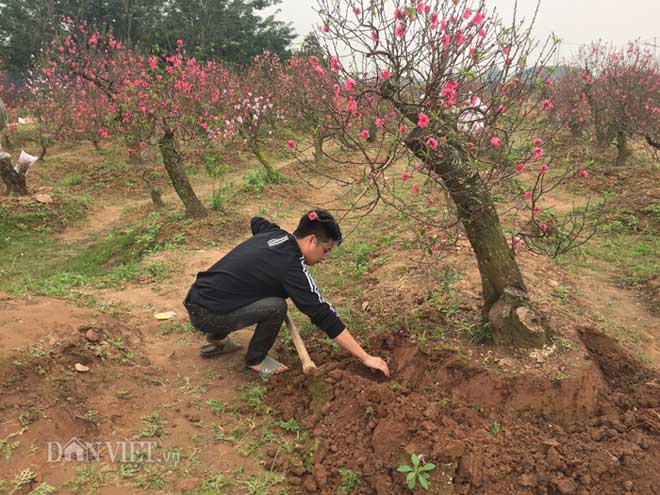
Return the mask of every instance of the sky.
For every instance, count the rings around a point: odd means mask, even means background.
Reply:
[[[580,46],[599,39],[618,45],[624,45],[628,40],[640,39],[643,44],[660,45],[660,6],[660,0],[542,0],[535,30],[537,38],[544,38],[553,32],[563,40],[557,57],[570,57],[575,54]],[[291,21],[299,37],[298,42],[319,23],[318,16],[314,10],[316,4],[315,0],[283,0],[276,8],[281,11],[275,17],[283,21]],[[486,0],[486,4],[489,9],[496,8],[502,18],[512,18],[514,0]],[[536,4],[536,0],[519,0],[519,14],[530,16]],[[660,46],[654,50],[660,58]],[[270,8],[263,13],[271,13],[276,9]]]

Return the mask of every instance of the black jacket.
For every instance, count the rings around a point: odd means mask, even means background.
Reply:
[[[256,217],[251,220],[252,237],[237,246],[205,272],[198,273],[197,277],[186,298],[185,303],[198,305],[218,314],[225,314],[264,298],[269,297],[290,297],[298,309],[309,317],[314,324],[327,333],[329,337],[334,338],[344,330],[345,326],[330,303],[325,300],[308,270],[301,252],[294,237],[276,225],[260,217]]]

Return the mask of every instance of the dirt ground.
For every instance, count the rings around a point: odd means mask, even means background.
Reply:
[[[431,493],[482,494],[536,494],[657,493],[659,481],[660,415],[660,382],[658,374],[644,368],[607,336],[586,328],[579,331],[587,351],[568,378],[559,380],[512,373],[502,366],[489,369],[472,365],[454,351],[441,350],[422,352],[406,332],[375,336],[372,349],[387,356],[393,372],[393,380],[378,379],[347,359],[318,379],[303,376],[297,370],[292,377],[274,379],[269,398],[283,417],[296,416],[312,431],[311,448],[316,449],[313,464],[305,474],[292,471],[291,483],[302,488],[291,493],[333,493],[341,483],[339,467],[354,466],[362,480],[356,493],[398,494],[405,492],[405,480],[396,467],[410,463],[409,454],[422,453],[439,466],[431,472]],[[328,356],[312,356],[321,362],[329,361]]]
[[[248,232],[240,223],[264,211],[283,227],[292,230],[305,204],[335,207],[342,187],[323,183],[313,190],[298,182],[273,188],[249,201],[229,224],[210,219],[189,232],[216,242],[209,248],[201,242],[155,256],[172,267],[174,274],[161,281],[137,280],[116,289],[85,287],[81,291],[106,306],[120,309],[116,317],[94,307],[52,297],[0,295],[0,481],[0,493],[29,493],[44,481],[58,488],[57,493],[140,494],[146,493],[209,494],[259,493],[322,494],[351,493],[387,495],[409,493],[398,467],[410,463],[413,452],[437,467],[430,472],[430,494],[606,495],[660,494],[660,339],[657,334],[660,322],[628,289],[616,286],[605,274],[574,276],[550,261],[525,252],[519,258],[536,307],[553,318],[560,340],[539,352],[517,352],[486,346],[465,346],[452,334],[440,345],[427,345],[418,332],[420,323],[431,331],[447,324],[447,316],[426,297],[430,282],[422,270],[397,270],[410,264],[409,255],[390,246],[390,262],[375,266],[365,275],[363,299],[351,302],[366,323],[376,329],[406,312],[415,322],[389,332],[374,332],[369,339],[370,352],[386,357],[393,373],[390,381],[372,374],[358,363],[323,343],[320,335],[305,335],[314,361],[326,365],[320,378],[302,376],[289,341],[281,339],[275,351],[293,370],[269,381],[263,403],[249,399],[249,391],[265,385],[239,374],[240,354],[204,361],[198,355],[201,336],[183,330],[187,319],[181,303],[196,273],[207,268]],[[96,475],[77,487],[66,483],[82,477],[74,462],[48,462],[48,442],[66,442],[75,437],[82,440],[154,440],[157,454],[176,451],[182,462],[131,472],[106,461],[96,465]],[[84,222],[59,230],[58,242],[86,244],[122,223],[124,217],[149,208],[147,200],[128,195],[92,204]],[[454,289],[461,295],[457,311],[478,315],[480,282],[466,241],[457,243],[447,262],[465,268]],[[612,338],[595,330],[594,312],[607,318],[613,329],[624,326],[642,336],[640,344],[649,360],[647,367]],[[262,441],[271,434],[273,417],[283,422],[294,420],[301,427],[283,431],[279,445]],[[232,482],[213,492],[199,488],[212,473],[220,473]],[[579,288],[585,296],[556,299],[547,295],[558,288]],[[36,477],[12,491],[17,474],[29,467]],[[215,184],[199,179],[194,185],[202,197],[211,193]],[[176,311],[174,319],[163,322],[154,319],[155,312]],[[251,330],[240,331],[236,339],[246,347]],[[228,406],[222,411],[208,406],[210,401]],[[338,302],[347,303],[349,296],[337,296]]]

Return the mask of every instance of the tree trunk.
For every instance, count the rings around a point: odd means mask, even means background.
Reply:
[[[594,124],[595,125],[596,143],[598,148],[603,149],[607,148],[611,143],[612,138],[611,137],[609,130],[606,125],[597,118]]]
[[[631,153],[627,144],[627,138],[624,132],[618,130],[616,145],[618,153],[617,152],[616,165],[619,166],[624,166]]]
[[[312,135],[314,143],[314,158],[317,163],[320,163],[324,161],[323,144],[325,138],[323,132],[321,128],[317,128],[312,131]]]
[[[13,150],[13,146],[9,138],[8,129],[3,129],[5,130],[0,131],[0,148],[5,149],[3,150],[11,151]]]
[[[1,98],[0,101],[0,131],[3,131],[8,125],[8,115],[4,103]]]
[[[196,195],[188,179],[184,169],[180,154],[175,141],[173,131],[167,130],[159,142],[159,147],[161,151],[163,162],[175,191],[185,207],[187,216],[194,218],[204,218],[208,216],[208,212]]]
[[[610,145],[612,138],[610,130],[602,116],[602,111],[599,109],[598,102],[594,101],[594,98],[588,85],[585,90],[589,104],[591,108],[594,119],[594,123],[596,142],[597,147],[601,149],[607,148]]]
[[[6,150],[11,150],[11,144],[7,132],[7,127],[9,123],[9,119],[7,111],[4,102],[0,98],[0,148],[4,148]]]
[[[578,138],[582,135],[582,128],[580,124],[576,122],[569,125],[572,137],[577,139]]]
[[[369,143],[374,143],[376,140],[377,136],[378,128],[373,120],[369,123],[368,129],[369,135],[367,139],[368,144]]]
[[[6,194],[8,195],[27,196],[28,192],[26,184],[26,176],[15,171],[15,169],[7,159],[0,159],[0,175],[6,187]]]
[[[484,313],[489,319],[496,343],[519,346],[541,346],[547,342],[548,334],[541,319],[529,306],[526,288],[512,250],[506,241],[494,203],[477,170],[470,168],[464,151],[458,147],[450,144],[443,146],[444,159],[438,160],[434,154],[427,155],[424,130],[417,127],[406,136],[405,144],[413,153],[441,177],[454,203],[476,257],[481,277],[484,302]]]
[[[162,199],[162,194],[161,190],[156,187],[151,179],[149,170],[145,170],[142,175],[143,182],[144,186],[149,192],[150,196],[155,207],[160,208],[165,205]]]
[[[267,175],[268,181],[272,183],[276,182],[277,177],[277,173],[273,167],[270,163],[266,158],[256,140],[250,140],[250,147],[253,152],[265,169]]]

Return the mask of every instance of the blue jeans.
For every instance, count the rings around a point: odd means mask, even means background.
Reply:
[[[275,297],[269,297],[257,301],[226,314],[220,314],[214,313],[201,306],[190,304],[185,304],[192,324],[195,328],[206,334],[207,340],[220,340],[228,336],[232,332],[256,324],[255,332],[250,342],[245,358],[246,364],[250,366],[257,365],[264,360],[275,341],[287,313],[287,304],[283,298]]]

